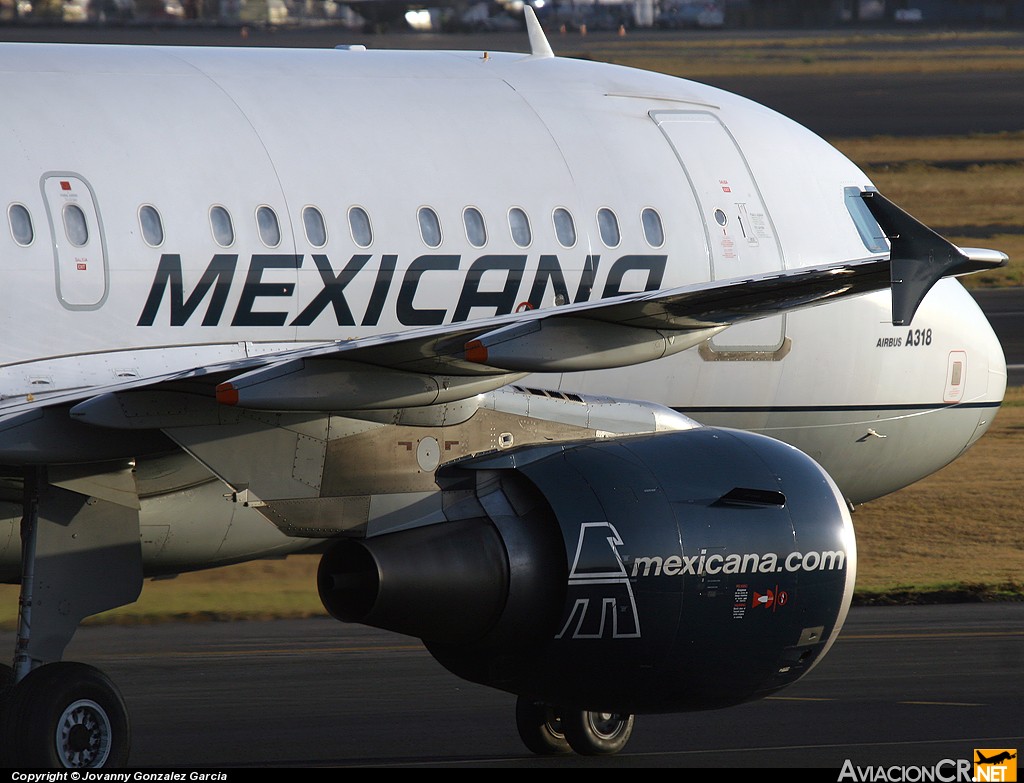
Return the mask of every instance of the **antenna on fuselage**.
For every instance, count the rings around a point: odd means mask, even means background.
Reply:
[[[532,57],[554,57],[553,51],[549,43],[532,6],[528,2],[524,6],[524,13],[530,44]]]

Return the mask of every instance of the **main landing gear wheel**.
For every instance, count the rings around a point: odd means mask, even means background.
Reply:
[[[569,745],[577,754],[590,756],[615,754],[624,748],[632,733],[635,719],[633,714],[584,711],[578,710],[564,710],[562,716],[562,727]]]
[[[6,759],[18,766],[38,768],[91,768],[124,766],[127,761],[130,745],[130,731],[127,711],[121,696],[111,681],[98,669],[82,663],[56,662],[33,669],[10,693],[6,707],[5,744],[9,744],[13,758]]]
[[[572,750],[562,730],[561,719],[555,707],[520,696],[516,704],[516,723],[521,740],[531,752],[538,755],[558,755],[570,753]]]

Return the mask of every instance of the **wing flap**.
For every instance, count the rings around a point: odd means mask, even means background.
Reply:
[[[287,411],[303,411],[376,410],[427,406],[447,403],[499,388],[518,379],[520,375],[492,374],[477,376],[456,376],[411,372],[339,359],[295,359],[239,375],[215,387],[218,403],[248,408]]]
[[[487,366],[525,372],[567,372],[604,369],[640,363],[665,357],[697,345],[726,327],[675,331],[644,328],[590,319],[566,317],[534,321],[528,324],[507,326],[482,335],[468,342],[465,351],[466,359]]]

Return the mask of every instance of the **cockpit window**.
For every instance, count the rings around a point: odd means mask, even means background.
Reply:
[[[845,203],[863,243],[869,251],[879,253],[887,252],[889,248],[883,231],[879,226],[862,198],[860,189],[856,187],[848,187],[844,189]]]

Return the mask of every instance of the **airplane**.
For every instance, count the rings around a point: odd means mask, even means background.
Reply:
[[[97,668],[62,658],[82,618],[137,600],[145,578],[301,551],[322,551],[316,589],[331,616],[415,636],[453,674],[517,695],[516,726],[527,749],[540,754],[612,755],[627,746],[636,714],[721,708],[769,695],[806,675],[836,641],[851,602],[857,555],[851,508],[942,468],[983,435],[1003,398],[1007,374],[999,341],[956,277],[1007,263],[1000,251],[956,247],[886,199],[856,166],[808,129],[741,97],[666,75],[556,57],[528,8],[529,53],[239,49],[11,44],[0,47],[0,89],[11,110],[0,123],[4,342],[0,348],[0,464],[4,465],[0,561],[3,579],[22,585],[17,639],[0,718],[5,765],[33,767],[113,767],[129,761],[131,721],[116,686]]]
[[[1001,762],[1016,758],[1017,754],[1006,751],[1003,751],[990,758],[984,756],[980,751],[976,751],[977,759],[976,763],[981,764],[998,764]]]

